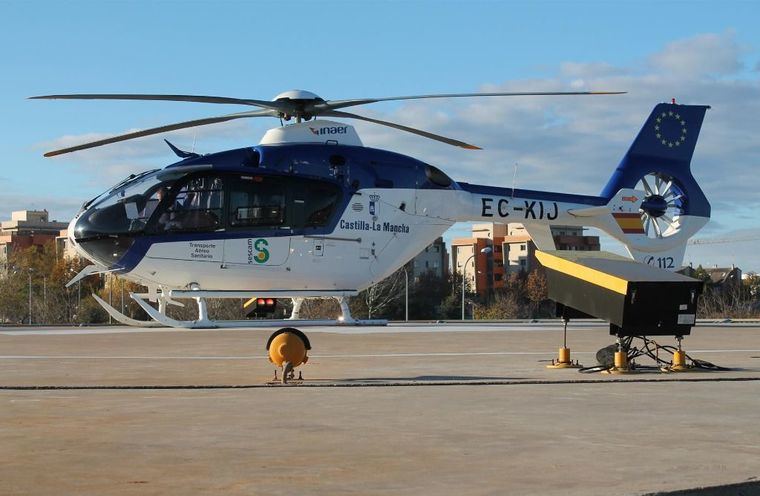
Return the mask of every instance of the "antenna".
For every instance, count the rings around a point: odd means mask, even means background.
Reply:
[[[197,136],[197,130],[195,130],[193,136],[193,141],[191,151],[193,153],[195,153],[196,140]]]
[[[515,161],[514,168],[513,176],[512,189],[512,199],[514,199],[515,191],[516,179],[518,167],[518,163],[516,162]]]

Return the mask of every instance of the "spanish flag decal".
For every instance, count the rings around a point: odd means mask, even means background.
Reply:
[[[629,234],[645,234],[640,213],[613,213],[612,215],[624,233]]]

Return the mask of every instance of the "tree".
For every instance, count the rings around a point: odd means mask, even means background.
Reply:
[[[441,315],[441,307],[445,299],[452,291],[451,279],[439,277],[432,271],[426,271],[417,278],[412,284],[410,288],[409,301],[409,312],[411,320],[438,319]],[[401,300],[399,304],[404,303]]]
[[[98,288],[101,283],[95,278],[91,278],[72,288],[65,288],[66,283],[85,265],[84,261],[66,259],[57,255],[54,241],[41,247],[36,246],[14,251],[9,255],[4,273],[0,274],[0,316],[3,322],[11,322],[16,323],[29,322],[29,301],[31,295],[31,306],[32,322],[36,324],[47,323],[57,324],[77,321],[77,307],[79,303],[79,288],[81,284],[83,296]]]
[[[701,264],[694,270],[694,271],[691,277],[701,280],[704,282],[711,282],[711,278],[709,273],[703,268]]]
[[[354,317],[365,315],[367,319],[378,318],[383,317],[390,318],[394,317],[398,318],[398,307],[394,308],[394,304],[403,301],[405,278],[403,269],[399,269],[388,277],[372,286],[359,293],[359,295],[351,299],[350,306],[351,311]]]
[[[304,319],[322,319],[333,320],[338,318],[341,313],[340,306],[335,298],[308,298],[303,303],[300,310],[300,317]]]
[[[760,298],[760,275],[752,273],[749,273],[743,282],[744,285],[747,289],[751,297],[756,300]]]
[[[529,316],[528,309],[523,300],[517,292],[505,290],[502,289],[495,292],[488,304],[475,306],[474,318],[484,320],[500,320],[507,319],[526,318]]]
[[[531,271],[526,280],[525,288],[527,297],[530,302],[530,309],[531,317],[536,317],[542,302],[548,298],[548,288],[545,274],[542,268],[538,268],[532,271]]]

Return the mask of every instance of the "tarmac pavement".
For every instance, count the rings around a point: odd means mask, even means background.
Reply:
[[[733,369],[729,371],[668,374],[653,372],[616,376],[544,368],[563,341],[558,323],[490,324],[397,324],[382,328],[304,328],[313,345],[302,385],[270,386],[273,370],[263,348],[271,330],[182,330],[116,328],[0,329],[0,495],[61,494],[377,494],[485,495],[490,494],[641,494],[745,482],[742,495],[760,491],[753,483],[760,474],[760,327],[746,326],[698,326],[683,343],[689,355]],[[567,337],[573,358],[592,366],[596,350],[613,342],[604,325],[573,322]]]

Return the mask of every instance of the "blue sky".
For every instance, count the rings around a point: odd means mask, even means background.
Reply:
[[[712,104],[692,168],[713,204],[713,220],[698,237],[760,236],[758,180],[760,120],[760,8],[756,2],[329,2],[9,2],[0,0],[0,110],[0,148],[5,156],[0,169],[0,218],[7,218],[12,209],[47,208],[59,219],[71,217],[79,204],[132,171],[166,165],[174,159],[157,137],[53,159],[42,159],[42,152],[62,143],[77,143],[91,137],[242,110],[231,106],[147,102],[29,101],[24,98],[38,94],[77,92],[134,92],[207,94],[266,99],[289,88],[309,89],[328,99],[480,90],[587,89],[627,90],[630,94],[601,100],[451,101],[374,105],[359,112],[423,128],[483,145],[484,152],[462,151],[393,131],[356,125],[366,144],[395,150],[435,163],[459,180],[511,185],[514,163],[518,163],[518,187],[597,194],[654,104],[675,97],[686,103]],[[205,152],[253,144],[276,120],[214,125],[172,135],[177,144]],[[686,260],[712,265],[735,262],[747,270],[760,270],[757,241],[690,247]],[[448,236],[467,231],[460,226]]]

